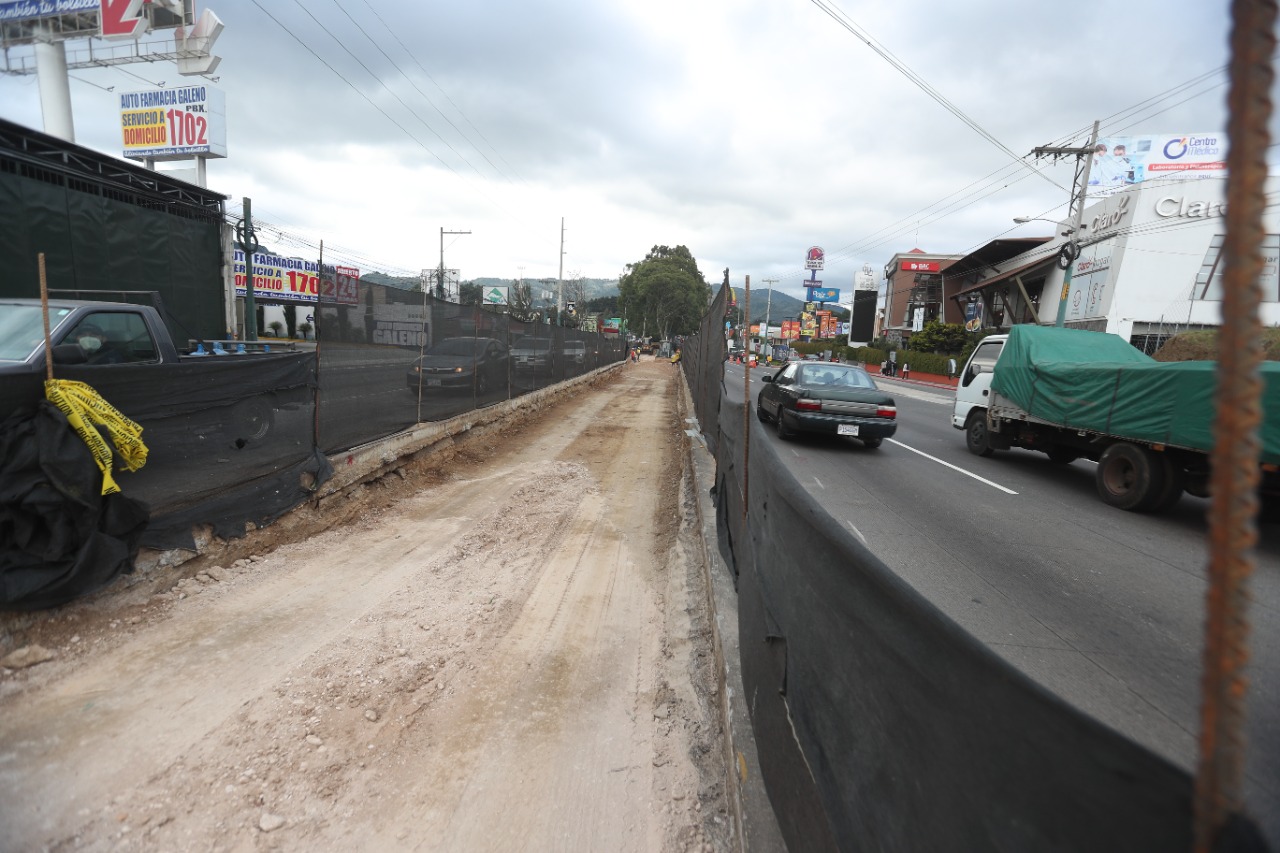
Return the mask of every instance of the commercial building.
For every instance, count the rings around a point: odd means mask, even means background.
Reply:
[[[1148,179],[1086,206],[1079,239],[1081,250],[1073,268],[1071,282],[1061,306],[1065,272],[1058,260],[1070,233],[1070,222],[1059,223],[1052,236],[1002,261],[983,263],[982,255],[1000,255],[987,246],[950,264],[950,279],[959,286],[946,292],[956,309],[946,315],[967,318],[975,329],[1001,331],[1018,322],[1056,323],[1061,308],[1064,326],[1114,333],[1151,353],[1168,337],[1186,329],[1217,327],[1221,323],[1222,271],[1221,250],[1225,234],[1225,176],[1194,180]],[[1270,207],[1266,212],[1261,318],[1265,325],[1280,325],[1280,216]]]

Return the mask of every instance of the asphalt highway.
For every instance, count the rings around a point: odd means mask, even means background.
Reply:
[[[950,427],[951,391],[874,375],[879,386],[894,395],[899,409],[897,434],[873,451],[852,438],[817,437],[781,442],[773,428],[752,418],[752,441],[774,441],[799,481],[820,497],[832,517],[949,616],[1015,666],[1084,711],[1194,773],[1197,754],[1201,660],[1208,557],[1205,514],[1209,501],[1185,496],[1172,512],[1159,516],[1123,512],[1101,503],[1094,488],[1094,464],[1084,459],[1064,466],[1029,451],[1007,451],[983,459],[967,452],[962,431]],[[1251,812],[1280,850],[1280,524],[1263,524],[1253,583],[1247,724],[1246,798]],[[725,384],[730,400],[743,399],[743,366],[726,363]],[[752,405],[761,389],[759,368],[752,370]]]

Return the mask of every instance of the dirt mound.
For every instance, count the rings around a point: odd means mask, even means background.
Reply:
[[[1171,338],[1152,357],[1158,362],[1210,361],[1218,360],[1219,330],[1201,330],[1182,333]],[[1269,361],[1280,361],[1280,329],[1269,328],[1263,330],[1263,358]]]

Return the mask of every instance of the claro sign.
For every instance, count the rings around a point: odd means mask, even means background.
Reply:
[[[1189,200],[1182,197],[1165,196],[1157,201],[1155,207],[1156,215],[1163,218],[1202,218],[1206,219],[1225,216],[1226,208],[1225,202],[1217,201]]]

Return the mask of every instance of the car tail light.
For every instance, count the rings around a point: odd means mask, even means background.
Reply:
[[[892,406],[879,406],[876,413],[877,417],[892,418],[896,418],[896,407]]]
[[[822,405],[820,400],[803,398],[796,401],[796,409],[804,411],[821,411]]]

